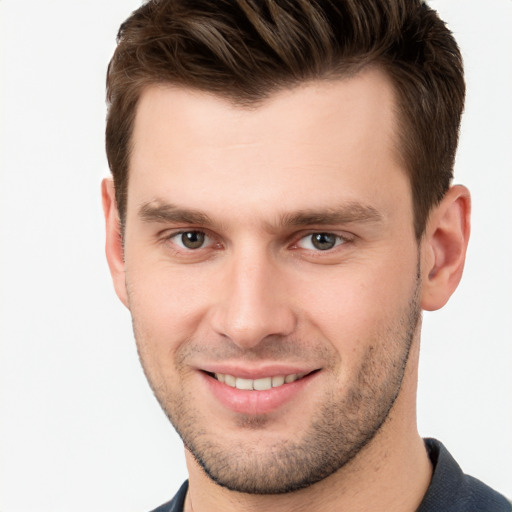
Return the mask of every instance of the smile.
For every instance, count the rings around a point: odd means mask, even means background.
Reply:
[[[215,402],[219,403],[231,412],[243,414],[256,415],[271,413],[282,407],[286,404],[295,401],[301,407],[300,397],[305,390],[310,388],[321,373],[321,368],[307,371],[303,368],[299,369],[286,368],[281,364],[272,369],[268,367],[250,370],[246,368],[237,372],[234,367],[202,369],[198,374],[203,376],[202,380],[212,394],[216,398]]]
[[[227,385],[228,386],[242,390],[250,390],[263,391],[282,386],[286,384],[294,382],[302,378],[306,375],[305,373],[297,374],[281,375],[256,379],[247,379],[227,374],[215,373],[214,376],[218,381]]]

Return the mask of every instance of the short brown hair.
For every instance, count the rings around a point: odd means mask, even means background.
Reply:
[[[262,100],[273,92],[310,80],[332,79],[356,72],[368,65],[379,65],[392,80],[397,95],[399,150],[410,177],[414,207],[414,227],[418,240],[423,233],[430,209],[441,200],[450,185],[465,94],[462,60],[455,39],[435,11],[419,0],[151,0],[134,12],[121,26],[117,37],[118,45],[109,65],[107,76],[107,104],[106,150],[115,185],[117,204],[122,226],[125,222],[131,138],[138,100],[144,88],[152,84],[169,83],[218,94],[242,105],[250,105]]]

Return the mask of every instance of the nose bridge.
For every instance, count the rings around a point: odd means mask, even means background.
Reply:
[[[284,277],[272,255],[265,248],[247,245],[229,256],[221,284],[223,291],[220,295],[221,299],[216,305],[213,317],[213,327],[219,334],[229,337],[233,343],[245,348],[252,348],[269,336],[285,336],[293,330],[295,324],[294,315],[284,291]]]

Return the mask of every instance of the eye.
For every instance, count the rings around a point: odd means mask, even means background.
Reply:
[[[170,240],[181,248],[188,250],[192,250],[199,249],[211,243],[211,239],[204,232],[200,231],[183,231],[175,234],[169,237],[169,241]]]
[[[331,233],[326,233],[320,232],[318,233],[312,233],[306,236],[299,240],[297,246],[304,249],[322,251],[326,251],[332,249],[337,246],[345,242],[344,238],[338,235]]]

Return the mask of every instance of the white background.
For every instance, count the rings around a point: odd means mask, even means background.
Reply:
[[[103,146],[104,118],[104,74],[119,24],[140,2],[136,0],[0,0],[0,229],[0,512],[145,511],[169,499],[186,477],[181,444],[151,394],[137,362],[129,316],[114,295],[104,257],[102,216],[99,197],[100,179],[108,173]],[[512,497],[512,153],[512,0],[438,0],[430,2],[448,23],[462,47],[467,69],[468,97],[455,179],[471,187],[474,203],[473,232],[464,281],[445,310],[425,315],[419,395],[419,422],[422,435],[440,437],[465,470]]]

